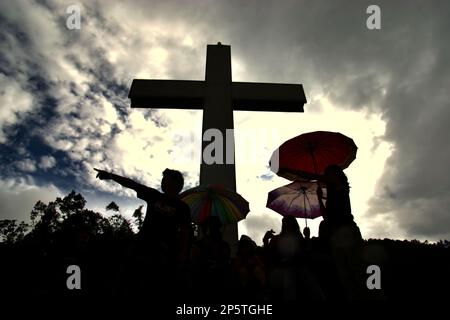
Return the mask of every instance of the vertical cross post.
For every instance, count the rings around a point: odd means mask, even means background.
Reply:
[[[227,135],[227,129],[234,129],[233,120],[232,86],[231,67],[231,53],[230,46],[220,45],[208,45],[207,50],[206,73],[205,79],[206,84],[203,116],[202,137],[208,137],[207,131],[211,129],[220,131],[223,138],[222,163],[206,164],[203,155],[200,171],[200,184],[204,185],[213,184],[220,184],[236,192],[236,185],[234,155],[234,134],[230,130]],[[230,224],[223,227],[223,238],[230,246],[232,253],[236,250],[238,235],[237,224]],[[203,140],[202,150],[205,150],[205,146],[210,142]],[[226,162],[232,158],[232,163]]]

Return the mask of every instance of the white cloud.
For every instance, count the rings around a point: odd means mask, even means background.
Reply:
[[[31,159],[26,159],[16,162],[16,165],[18,169],[26,172],[32,172],[36,171],[36,162]]]
[[[22,89],[21,85],[12,79],[8,78],[2,73],[0,73],[0,139],[0,143],[6,143],[6,127],[16,123],[28,112],[32,110],[32,96],[27,92]]]
[[[42,156],[40,160],[39,167],[40,168],[46,170],[51,168],[55,166],[56,162],[56,159],[52,156]]]
[[[132,78],[140,77],[164,78],[182,69],[177,67],[178,62],[185,67],[184,73],[191,75],[194,69],[201,77],[203,73],[203,62],[196,65],[192,63],[192,57],[198,60],[203,59],[196,50],[205,51],[198,44],[198,30],[181,21],[166,22],[159,19],[122,19],[123,10],[116,11],[116,7],[106,5],[100,14],[110,18],[106,24],[97,17],[96,5],[84,2],[82,32],[67,30],[61,23],[63,16],[54,12],[65,12],[65,3],[52,1],[53,12],[44,6],[19,1],[5,9],[9,20],[22,28],[24,33],[30,36],[31,55],[21,55],[25,52],[18,43],[11,42],[11,46],[15,46],[22,60],[12,64],[18,67],[28,60],[39,64],[45,72],[45,76],[50,82],[49,93],[58,100],[56,116],[40,129],[41,136],[48,145],[57,150],[65,151],[70,159],[83,162],[84,172],[80,172],[81,180],[105,190],[118,190],[118,188],[107,187],[92,178],[92,166],[108,168],[151,184],[159,184],[160,174],[166,166],[176,166],[168,151],[173,150],[173,138],[166,129],[158,127],[152,119],[165,122],[164,113],[152,111],[151,117],[143,116],[146,112],[128,109],[128,100],[114,95],[102,80],[106,80],[129,86]],[[125,104],[125,112],[130,116],[125,120],[119,118],[116,107]],[[30,172],[34,166],[28,158],[17,165]],[[100,92],[92,90],[92,85],[113,95],[107,98]],[[47,159],[38,164],[43,168],[52,165],[51,160]],[[120,130],[112,137],[113,125]],[[46,34],[45,42],[37,34]],[[186,167],[180,169],[186,172],[192,170]],[[138,25],[145,21],[145,27]],[[192,167],[198,170],[198,163]],[[101,75],[109,68],[108,74]],[[31,70],[23,70],[26,75]]]
[[[47,203],[55,200],[57,196],[62,196],[61,191],[52,184],[45,186],[37,186],[32,179],[25,179],[17,178],[15,179],[0,180],[0,203],[2,203],[0,214],[0,219],[16,219],[20,221],[29,221],[31,211],[37,201],[41,200],[42,202]]]

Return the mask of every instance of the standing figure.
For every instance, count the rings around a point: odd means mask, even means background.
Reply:
[[[146,286],[153,286],[152,290],[158,288],[162,292],[168,292],[173,291],[173,286],[180,287],[180,282],[189,262],[191,231],[191,219],[189,206],[177,197],[184,185],[184,180],[182,175],[179,171],[167,169],[163,171],[161,186],[162,193],[155,189],[136,182],[131,179],[102,170],[94,169],[98,172],[97,178],[104,180],[112,180],[125,187],[137,191],[137,197],[147,202],[147,209],[143,224],[138,236],[137,255],[143,258],[148,269],[143,271],[143,277],[149,281],[141,281]],[[150,288],[142,288],[147,291]]]
[[[319,179],[326,184],[327,192],[326,207],[323,202],[323,196],[321,187],[316,188],[322,215],[324,220],[321,224],[322,232],[321,236],[326,244],[328,244],[330,250],[342,285],[348,298],[352,299],[364,297],[365,287],[364,271],[361,256],[361,251],[363,243],[362,237],[359,229],[355,222],[351,210],[350,199],[349,194],[350,188],[347,177],[341,168],[336,165],[331,165],[326,168],[323,176]]]

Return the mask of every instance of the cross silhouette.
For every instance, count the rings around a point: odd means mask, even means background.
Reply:
[[[226,129],[233,129],[233,110],[251,111],[302,112],[306,99],[302,85],[298,84],[251,83],[241,82],[232,82],[231,69],[231,48],[227,45],[222,45],[219,41],[218,45],[207,45],[207,52],[205,81],[177,80],[154,80],[134,79],[129,94],[132,108],[192,109],[198,109],[203,110],[202,136],[209,129],[218,129],[225,136],[233,141],[227,141],[223,146],[224,159],[234,159],[234,139],[234,135],[226,135]],[[213,184],[220,184],[232,190],[236,191],[235,164],[230,162],[206,164],[202,156],[202,161],[200,169],[200,184],[204,185]],[[238,237],[237,224],[224,226],[223,238],[228,241],[233,252],[235,251]],[[202,154],[208,142],[202,141]],[[226,147],[232,145],[232,148]]]

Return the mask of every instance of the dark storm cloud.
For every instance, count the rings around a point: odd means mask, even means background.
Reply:
[[[202,19],[205,24],[217,26],[217,33],[223,42],[231,44],[234,57],[243,61],[246,67],[246,78],[236,80],[304,83],[307,97],[316,92],[322,92],[337,106],[353,110],[362,110],[381,114],[386,126],[385,140],[394,144],[394,150],[388,161],[384,174],[378,183],[377,194],[373,197],[367,217],[389,214],[398,227],[411,237],[425,237],[436,240],[442,237],[450,238],[450,177],[447,173],[450,160],[449,128],[450,44],[447,40],[450,34],[449,2],[401,1],[376,1],[381,9],[381,30],[367,30],[366,25],[366,8],[373,2],[365,1],[285,1],[281,3],[272,1],[227,1],[212,5]],[[306,113],[310,111],[305,104]]]

